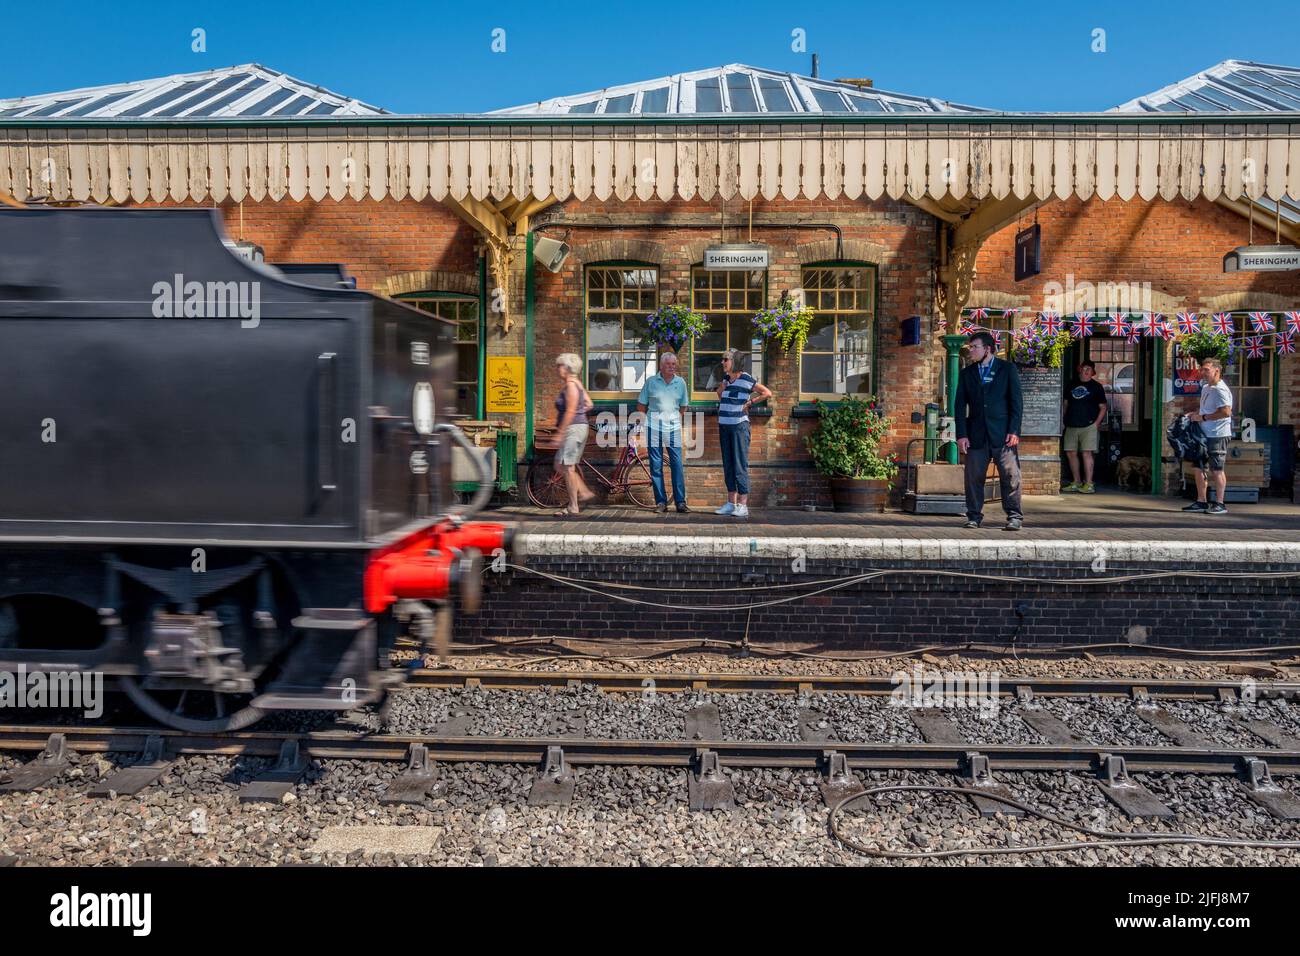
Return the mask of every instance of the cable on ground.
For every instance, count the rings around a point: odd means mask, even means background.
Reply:
[[[1265,849],[1300,850],[1300,841],[1276,841],[1207,836],[1177,832],[1164,833],[1145,831],[1124,832],[1103,830],[1072,822],[1020,801],[976,788],[947,785],[898,784],[872,788],[842,799],[831,808],[828,818],[828,828],[834,839],[855,852],[878,859],[938,859],[968,856],[1009,855],[1079,851],[1101,847],[1179,844]],[[1010,847],[980,847],[925,850],[900,850],[871,846],[844,834],[840,827],[840,816],[846,807],[874,796],[893,792],[947,793],[962,796],[977,796],[1019,809],[1027,814],[1076,832],[1100,839],[1050,844],[1033,844]]]

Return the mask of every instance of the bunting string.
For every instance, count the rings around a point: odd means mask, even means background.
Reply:
[[[1034,312],[1022,328],[1032,327],[1051,335],[1064,331],[1077,338],[1088,337],[1101,331],[1136,344],[1144,337],[1174,340],[1203,330],[1226,335],[1251,358],[1262,358],[1270,348],[1278,354],[1296,354],[1297,341],[1300,337],[1300,310],[1277,312],[1253,310],[1223,311],[1205,315],[1191,311],[1176,312],[1172,320],[1162,313],[1149,311],[1115,311],[1099,310],[1078,312],[1066,319],[1053,310]],[[1005,334],[1017,335],[1018,330],[990,328],[985,324],[994,316],[1013,323],[1024,310],[1018,307],[1004,309],[978,308],[963,309],[958,328],[961,334],[968,335],[978,331],[991,331],[1000,347]],[[939,329],[947,328],[941,320]]]

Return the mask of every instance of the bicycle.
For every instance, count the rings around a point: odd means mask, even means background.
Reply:
[[[607,500],[620,494],[637,507],[648,510],[654,509],[655,501],[647,460],[635,444],[634,439],[640,431],[639,427],[631,433],[621,458],[616,462],[609,478],[584,457],[579,460],[578,468],[585,468],[589,486],[593,485],[592,478],[605,488]],[[526,489],[530,501],[539,508],[548,509],[567,506],[569,502],[568,489],[563,472],[545,466],[543,462],[536,462],[530,467]]]

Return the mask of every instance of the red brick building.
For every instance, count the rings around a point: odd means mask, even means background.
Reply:
[[[797,356],[773,346],[755,351],[755,370],[775,394],[765,414],[755,414],[751,455],[754,503],[759,506],[826,505],[828,485],[811,467],[802,439],[816,424],[816,403],[872,393],[895,423],[891,446],[900,456],[923,429],[911,417],[945,396],[944,327],[957,328],[964,308],[1019,308],[1021,324],[1044,308],[1072,314],[1081,284],[1135,283],[1159,313],[1267,310],[1277,314],[1300,307],[1300,272],[1224,274],[1222,255],[1250,240],[1272,242],[1271,214],[1283,241],[1295,241],[1298,217],[1286,197],[1300,195],[1300,139],[1294,133],[1297,105],[1246,97],[1237,126],[1211,125],[1195,102],[1262,70],[1284,86],[1285,71],[1230,61],[1170,90],[1088,119],[1016,116],[851,84],[732,65],[554,100],[473,118],[399,117],[254,66],[138,84],[0,102],[0,191],[18,200],[220,205],[232,236],[258,244],[269,262],[340,262],[366,288],[459,320],[461,414],[512,422],[525,458],[535,429],[553,419],[553,356],[575,351],[602,412],[631,406],[657,355],[640,338],[645,315],[662,303],[688,303],[711,318],[712,333],[682,350],[681,361],[705,435],[686,471],[692,501],[720,500],[722,491],[711,378],[723,348],[754,349],[747,318],[787,294],[802,295],[817,312],[810,344]],[[1103,358],[1127,406],[1123,453],[1159,458],[1163,424],[1180,404],[1161,390],[1174,361],[1170,344],[1145,339],[1131,346],[1097,337],[1070,357]],[[1293,356],[1271,354],[1238,367],[1234,384],[1261,426],[1290,425],[1300,416],[1300,381]],[[527,376],[523,410],[500,412],[487,379],[488,359],[523,357]],[[1060,473],[1056,438],[1029,438],[1022,450],[1029,493],[1055,493]],[[704,270],[704,250],[723,241],[761,244],[769,267],[748,273]],[[1042,228],[1042,269],[1032,280],[1013,279],[1014,233],[1035,218]],[[571,252],[554,273],[537,264],[533,248],[542,239],[563,240]],[[918,319],[920,340],[904,345],[903,324]]]

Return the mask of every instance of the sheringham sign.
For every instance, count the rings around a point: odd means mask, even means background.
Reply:
[[[1241,246],[1224,256],[1223,272],[1246,271],[1277,271],[1300,270],[1300,248],[1288,245]]]
[[[725,244],[706,248],[704,255],[704,269],[709,270],[766,270],[769,264],[769,250],[763,246],[747,244]]]

